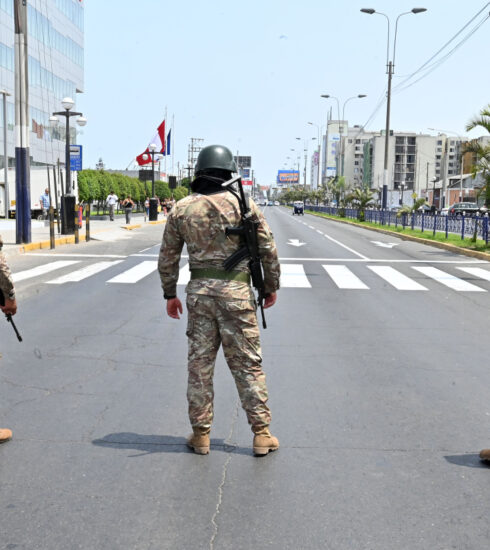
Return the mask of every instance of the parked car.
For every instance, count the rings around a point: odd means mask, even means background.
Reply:
[[[274,201],[268,201],[267,206],[274,206]]]
[[[480,212],[480,208],[477,203],[465,202],[460,202],[452,205],[448,207],[448,211],[446,215],[451,216],[458,218],[463,216],[463,211],[465,216],[477,216]]]
[[[279,201],[275,201],[274,204],[275,206],[279,206],[280,205]]]

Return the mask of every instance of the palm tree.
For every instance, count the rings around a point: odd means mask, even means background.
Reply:
[[[374,203],[374,193],[366,188],[355,188],[352,193],[348,196],[346,200],[355,204],[359,209],[358,213],[358,217],[359,221],[364,221],[365,217],[365,211],[366,207]]]
[[[480,173],[485,181],[485,206],[490,209],[490,145],[483,146],[475,139],[464,145],[463,153],[470,152],[476,155],[477,160],[475,165],[472,168],[474,178],[478,172]],[[479,127],[483,128],[490,133],[490,105],[480,111],[480,115],[470,120],[466,127],[467,131]]]

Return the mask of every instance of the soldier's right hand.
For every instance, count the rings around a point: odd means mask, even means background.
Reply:
[[[277,295],[275,292],[270,294],[265,298],[264,303],[264,309],[266,309],[273,306],[276,303]]]
[[[6,314],[15,315],[17,311],[17,306],[15,298],[14,300],[7,299],[5,300],[5,304],[4,306],[0,306],[0,309]]]
[[[176,319],[180,319],[179,313],[179,311],[181,315],[183,313],[183,309],[181,301],[176,297],[177,298],[172,298],[167,300],[167,314],[172,318]]]

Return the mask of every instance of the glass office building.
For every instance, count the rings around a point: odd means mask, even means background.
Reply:
[[[78,93],[82,93],[84,89],[84,17],[83,0],[28,0],[28,65],[30,144],[31,167],[54,164],[59,160],[64,164],[65,154],[65,133],[62,116],[60,128],[54,129],[50,128],[49,119],[53,112],[62,110],[61,100],[68,95],[76,102]],[[15,87],[14,64],[14,0],[0,0],[0,88],[11,94],[7,99],[7,148],[10,168],[15,166],[15,148],[14,127],[15,123],[14,98]],[[0,107],[0,167],[3,168],[3,124],[3,109]],[[77,129],[73,126],[70,131],[72,143],[76,143],[76,135]]]

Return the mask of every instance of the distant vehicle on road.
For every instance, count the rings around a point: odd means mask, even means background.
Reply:
[[[295,214],[300,215],[304,215],[304,203],[301,201],[295,201],[293,204],[293,209],[292,214],[295,215]]]
[[[277,206],[281,205],[280,204],[280,202],[278,201],[274,201],[274,205]]]
[[[268,201],[267,206],[274,206],[274,201]]]

